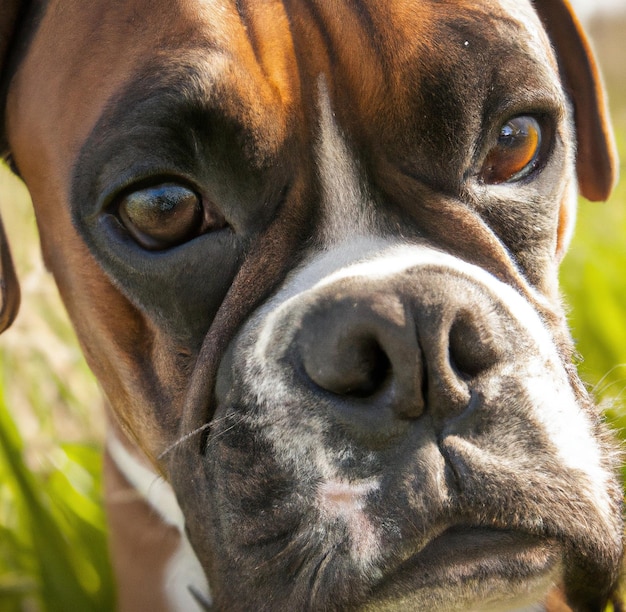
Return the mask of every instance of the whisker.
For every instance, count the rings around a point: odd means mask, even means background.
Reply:
[[[190,439],[202,433],[207,429],[211,427],[211,422],[206,423],[198,428],[191,431],[184,435],[173,443],[159,454],[157,458],[160,461],[166,456],[181,445],[186,442]]]
[[[605,384],[608,378],[616,371],[623,368],[626,370],[626,364],[616,364],[605,373],[602,377],[592,388],[592,394],[594,395],[603,393],[612,386],[616,384],[621,381],[615,381]]]
[[[219,419],[215,419],[185,434],[174,442],[160,453],[157,458],[159,461],[181,445],[188,441],[190,439],[201,434],[208,429],[233,417],[230,414]],[[210,442],[214,441],[235,427],[245,419],[241,416],[228,427],[219,432]]]
[[[212,439],[208,441],[207,446],[218,440],[222,436],[244,421],[244,417],[240,416],[237,420],[233,422],[230,426],[224,429],[214,436]]]

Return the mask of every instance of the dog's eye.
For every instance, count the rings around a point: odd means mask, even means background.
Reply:
[[[166,183],[130,192],[119,201],[118,215],[122,222],[134,239],[144,248],[152,250],[164,249],[181,243],[193,236],[200,230],[203,222],[203,211],[200,197],[192,190],[184,186],[172,183]]]
[[[496,143],[489,152],[483,164],[480,175],[482,180],[488,184],[496,184],[516,181],[528,175],[538,164],[542,141],[541,127],[536,118],[529,116],[518,116],[510,120],[502,126]]]

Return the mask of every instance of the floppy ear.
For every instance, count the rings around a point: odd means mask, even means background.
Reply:
[[[593,201],[606,200],[615,184],[617,177],[617,155],[601,79],[589,42],[568,0],[535,0],[534,5],[555,48],[560,71],[568,93],[573,101],[578,146],[577,159],[577,173],[580,192],[586,198]]]
[[[20,291],[10,252],[1,220],[0,221],[0,333],[9,327],[17,314],[20,301]]]
[[[18,311],[20,299],[20,291],[3,225],[0,219],[0,332],[8,328],[13,321]],[[20,1],[3,0],[0,4],[0,84],[2,84],[8,54],[22,4]],[[0,125],[0,137],[4,132],[4,125]],[[4,117],[3,109],[0,109],[0,117]],[[1,91],[4,92],[6,86],[2,85]],[[1,96],[3,104],[5,96]],[[0,141],[4,140],[3,136]]]
[[[20,0],[5,0],[0,6],[0,60],[4,60],[7,53],[18,17],[22,3]]]

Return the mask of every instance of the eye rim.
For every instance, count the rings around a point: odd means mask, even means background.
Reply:
[[[154,176],[149,178],[126,182],[122,189],[106,198],[107,202],[104,207],[104,211],[114,217],[120,230],[141,248],[147,251],[155,252],[164,251],[180,246],[204,234],[222,229],[228,226],[226,219],[211,202],[202,191],[188,181],[177,176]],[[133,194],[169,185],[185,189],[196,197],[199,210],[198,221],[190,227],[188,231],[170,241],[153,237],[137,228],[131,223],[132,229],[126,222],[124,217],[129,218],[122,211],[122,206],[126,198]]]
[[[529,112],[517,112],[499,123],[497,130],[488,137],[488,149],[481,155],[481,161],[477,176],[480,183],[486,187],[519,184],[523,184],[530,181],[539,174],[546,164],[553,146],[554,127],[548,116],[543,113]],[[491,180],[486,177],[486,165],[490,154],[496,148],[503,129],[509,124],[519,119],[529,119],[537,126],[538,141],[533,154],[524,166],[503,180]]]

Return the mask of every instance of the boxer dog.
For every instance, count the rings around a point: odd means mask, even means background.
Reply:
[[[309,610],[602,610],[615,591],[622,558],[622,522],[616,446],[572,366],[572,347],[557,286],[557,269],[571,233],[577,188],[590,200],[605,200],[614,182],[614,157],[598,75],[584,36],[566,0],[93,0],[4,1],[0,11],[5,154],[32,194],[46,263],[55,278],[89,363],[101,383],[112,416],[106,468],[113,559],[124,609]],[[2,322],[6,328],[17,310],[18,289],[2,237]],[[129,488],[142,495],[128,502]]]

